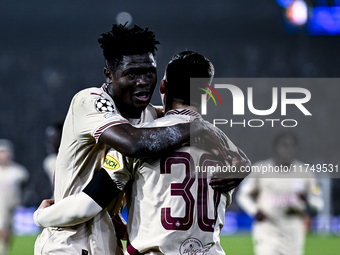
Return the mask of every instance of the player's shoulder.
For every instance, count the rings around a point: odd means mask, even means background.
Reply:
[[[153,113],[154,115],[155,113],[156,118],[159,118],[164,116],[163,107],[164,106],[154,105],[150,103],[147,107],[146,110],[147,110]]]
[[[73,108],[90,110],[93,111],[101,113],[105,113],[107,112],[112,113],[116,113],[117,112],[115,108],[116,108],[114,102],[111,97],[107,94],[103,88],[95,87],[90,87],[92,88],[87,88],[80,91],[75,95],[72,101],[72,106]]]
[[[73,100],[82,98],[86,99],[90,97],[102,97],[104,98],[106,93],[104,91],[101,87],[89,87],[91,88],[86,88],[80,91],[74,95]]]
[[[149,127],[159,127],[172,126],[180,123],[184,123],[184,121],[180,119],[177,119],[170,115],[168,115],[160,118],[158,118],[153,121],[146,126]]]
[[[16,162],[12,162],[11,167],[17,169],[19,171],[27,171],[27,169],[22,165]]]
[[[155,106],[151,104],[150,104],[144,109],[146,110],[144,110],[146,114],[150,115],[150,116],[153,120],[159,118],[160,116],[160,112],[162,108],[159,106]]]
[[[20,176],[25,176],[23,177],[28,178],[29,173],[25,166],[22,165],[16,162],[13,162],[11,165],[12,170],[11,171],[13,174],[19,177]]]

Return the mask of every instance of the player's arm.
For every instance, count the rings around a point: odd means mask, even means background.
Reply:
[[[190,135],[198,135],[202,133],[206,134],[215,144],[219,143],[220,137],[213,132],[211,132],[211,124],[203,121],[195,121],[190,123],[178,124],[173,126],[165,127],[143,128],[136,128],[127,123],[113,126],[105,130],[100,136],[99,140],[125,155],[134,158],[139,158],[153,156],[167,150],[172,150],[178,147],[182,144],[190,140]]]
[[[42,228],[51,227],[62,227],[73,226],[87,221],[99,213],[102,209],[107,207],[118,195],[122,191],[118,189],[114,182],[104,169],[102,169],[97,173],[96,173],[91,181],[81,193],[69,196],[54,204],[52,200],[44,200],[34,214],[34,221],[36,225]]]
[[[253,217],[255,220],[260,222],[263,221],[268,220],[268,218],[267,214],[262,211],[261,208],[258,208],[256,201],[259,194],[259,190],[258,179],[254,178],[254,176],[250,176],[242,183],[239,189],[239,192],[237,193],[236,200],[241,209],[246,212],[249,216]]]
[[[236,198],[237,203],[243,211],[247,213],[249,216],[254,217],[257,213],[257,207],[256,202],[254,198],[254,193],[256,192],[257,188],[257,179],[253,178],[250,176],[240,185]]]
[[[250,173],[249,169],[251,166],[251,162],[245,153],[241,149],[234,145],[232,141],[226,136],[224,132],[217,128],[213,126],[208,126],[208,131],[212,134],[208,137],[205,133],[199,138],[203,138],[203,142],[208,150],[210,150],[215,154],[216,149],[218,150],[220,155],[224,157],[225,161],[227,161],[232,169],[231,171],[213,176],[210,182],[211,187],[215,190],[222,193],[227,193],[237,187],[242,181]],[[211,137],[217,137],[218,139],[214,140],[209,137]]]

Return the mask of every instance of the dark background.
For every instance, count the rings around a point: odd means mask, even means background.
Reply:
[[[61,0],[57,1],[19,0],[15,1],[4,0],[0,1],[0,137],[12,140],[16,146],[15,160],[26,166],[31,174],[31,179],[25,190],[25,206],[37,206],[43,198],[51,196],[51,189],[48,178],[42,168],[42,162],[46,154],[44,142],[44,132],[46,127],[53,122],[64,119],[71,99],[75,93],[84,88],[101,85],[104,81],[103,72],[103,56],[97,40],[100,33],[107,32],[116,21],[117,14],[123,11],[132,14],[134,24],[146,26],[155,31],[156,37],[161,43],[157,51],[158,65],[158,81],[162,78],[165,65],[172,55],[186,49],[198,51],[208,57],[215,65],[215,77],[268,77],[277,78],[288,77],[333,78],[339,76],[340,61],[339,36],[310,36],[302,29],[288,34],[283,21],[283,9],[272,0],[261,0],[225,1],[220,0],[206,1],[173,0],[169,1],[97,1]],[[339,142],[339,88],[322,83],[308,87],[312,94],[312,100],[306,105],[313,115],[310,119],[300,114],[294,117],[299,120],[299,126],[293,130],[301,137],[299,158],[305,162],[316,163],[338,163],[340,154]],[[249,129],[221,127],[231,139],[245,151],[253,162],[269,157],[271,153],[271,139],[278,130],[274,128]],[[151,103],[161,104],[157,87]],[[271,91],[268,87],[261,87],[267,99]],[[338,185],[333,181],[333,193],[336,194]],[[256,106],[261,109],[261,102],[255,101]],[[334,214],[339,210],[334,206]]]

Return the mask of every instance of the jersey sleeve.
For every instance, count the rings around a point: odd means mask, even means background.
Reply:
[[[37,226],[41,228],[52,227],[62,227],[73,226],[88,221],[109,205],[112,202],[115,206],[115,213],[117,212],[121,205],[122,196],[123,192],[117,188],[115,184],[105,170],[101,169],[95,174],[93,178],[83,191],[79,193],[66,197],[50,207],[39,209],[34,213],[34,221]]]
[[[73,195],[67,197],[61,200],[57,203],[47,208],[39,209],[34,213],[33,218],[36,225],[41,228],[52,227],[62,227],[73,226],[84,222],[90,219],[100,212],[102,209],[95,201],[84,192],[80,192],[80,193]]]
[[[132,177],[127,161],[127,160],[122,154],[117,151],[113,149],[110,149],[106,155],[103,165],[103,167],[111,178],[116,184],[119,189],[122,190],[129,180],[133,178]]]
[[[77,140],[90,139],[94,138],[97,143],[101,134],[108,128],[112,126],[125,123],[129,123],[127,119],[123,118],[115,108],[114,102],[90,89],[79,92],[72,101],[71,105],[71,109],[73,118],[74,130],[73,129],[74,134],[77,134]]]
[[[241,183],[237,193],[236,200],[241,209],[249,215],[249,216],[254,217],[257,212],[257,208],[256,203],[253,197],[254,191],[255,193],[258,188],[257,187],[257,179],[250,176],[249,176]]]

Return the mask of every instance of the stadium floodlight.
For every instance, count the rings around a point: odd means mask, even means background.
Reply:
[[[306,2],[302,0],[295,0],[287,7],[286,12],[286,17],[288,21],[292,24],[296,26],[302,26],[306,24],[308,20],[308,8]]]
[[[123,24],[127,23],[127,27],[131,25],[133,20],[133,19],[130,13],[126,12],[121,12],[116,16],[116,20],[118,24]]]

